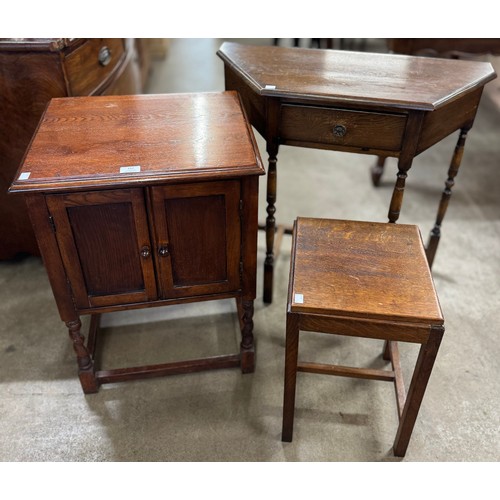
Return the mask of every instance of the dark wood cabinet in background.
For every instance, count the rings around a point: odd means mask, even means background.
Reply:
[[[7,191],[21,162],[26,149],[47,104],[54,97],[100,95],[137,94],[142,92],[147,71],[143,65],[148,62],[141,55],[140,41],[132,39],[0,39],[0,236],[0,260],[9,259],[23,253],[40,255],[24,202],[18,197],[7,196]]]
[[[439,57],[464,58],[468,58],[488,54],[500,55],[500,39],[490,38],[428,38],[412,39],[408,38],[400,39],[387,39],[387,45],[390,51],[399,54]]]
[[[256,281],[258,178],[264,171],[250,125],[246,121],[237,92],[72,98],[51,100],[11,189],[11,193],[23,193],[62,320],[66,322],[76,355],[82,387],[86,393],[96,392],[100,384],[137,378],[239,366],[244,373],[254,371],[253,315]],[[120,310],[227,298],[236,298],[242,337],[239,353],[158,365],[99,370],[94,365],[94,354],[100,313]],[[80,315],[92,315],[90,330],[86,342],[81,333]]]

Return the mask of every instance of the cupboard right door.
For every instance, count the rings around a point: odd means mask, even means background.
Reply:
[[[235,180],[156,186],[150,188],[152,203],[152,224],[154,234],[159,287],[162,298],[197,296],[238,291],[240,288],[241,233],[240,222],[240,182]]]

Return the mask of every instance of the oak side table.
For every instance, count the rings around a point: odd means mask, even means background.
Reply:
[[[485,62],[424,58],[412,56],[267,46],[254,46],[225,42],[217,53],[224,63],[226,89],[239,91],[250,121],[265,140],[269,161],[267,181],[266,255],[264,266],[264,302],[272,303],[274,255],[279,240],[285,230],[280,226],[276,232],[277,155],[280,144],[376,155],[380,158],[372,175],[374,183],[378,183],[385,157],[398,157],[398,172],[388,214],[389,222],[396,223],[401,210],[406,179],[414,157],[454,132],[461,130],[451,162],[436,219],[426,250],[428,262],[432,265],[440,237],[441,227],[461,160],[467,133],[472,126],[485,84],[496,77],[492,64]]]
[[[61,318],[67,325],[77,359],[80,382],[85,393],[97,392],[100,384],[208,369],[240,366],[243,373],[254,371],[253,311],[256,283],[258,176],[264,173],[255,140],[236,92],[214,93],[60,98],[50,101],[10,190],[24,195]],[[227,298],[236,298],[242,336],[239,353],[171,363],[106,370],[96,369],[94,357],[100,314],[112,311]],[[81,332],[80,315],[91,314],[90,329],[86,342]]]

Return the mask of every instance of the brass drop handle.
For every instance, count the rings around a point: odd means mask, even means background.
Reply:
[[[103,46],[99,51],[98,56],[98,61],[101,66],[106,66],[110,63],[112,56],[111,51],[107,46]]]
[[[149,257],[151,253],[150,250],[151,249],[147,246],[143,246],[145,247],[142,247],[140,252],[142,257],[145,259]]]
[[[338,124],[333,127],[333,132],[334,136],[339,137],[344,137],[347,131],[346,127],[344,125],[340,125]]]
[[[167,245],[159,247],[158,252],[158,254],[162,257],[167,257],[169,254],[169,249]]]

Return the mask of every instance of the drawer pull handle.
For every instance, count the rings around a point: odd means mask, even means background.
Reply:
[[[333,134],[337,137],[344,137],[347,131],[346,127],[342,125],[335,125],[333,128]]]
[[[142,257],[146,259],[147,258],[149,257],[151,252],[150,253],[150,248],[147,246],[143,246],[140,252]]]
[[[161,257],[167,257],[169,254],[169,250],[168,246],[163,246],[158,249],[158,252]]]
[[[103,46],[99,51],[98,58],[99,64],[102,66],[107,66],[110,62],[112,57],[110,49],[106,46]]]

